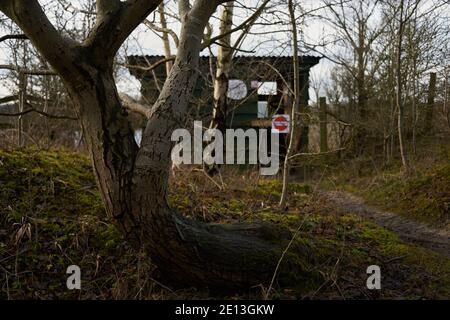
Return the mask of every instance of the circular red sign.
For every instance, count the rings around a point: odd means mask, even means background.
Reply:
[[[289,126],[288,122],[285,117],[279,116],[281,117],[278,117],[273,120],[274,128],[279,131],[285,131],[288,127]]]

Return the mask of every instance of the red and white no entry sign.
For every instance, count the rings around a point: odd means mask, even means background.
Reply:
[[[288,115],[282,114],[284,115],[274,115],[272,118],[272,132],[275,133],[289,133],[290,127],[290,116]]]

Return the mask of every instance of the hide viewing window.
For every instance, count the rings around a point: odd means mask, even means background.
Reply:
[[[236,100],[240,100],[244,99],[247,95],[247,87],[245,83],[241,80],[233,79],[228,81],[228,87],[227,96],[229,99]]]
[[[258,95],[277,95],[277,82],[260,82],[258,85]]]

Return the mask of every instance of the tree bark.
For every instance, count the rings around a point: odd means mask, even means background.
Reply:
[[[366,81],[366,74],[365,57],[364,53],[366,49],[365,46],[366,30],[364,22],[358,21],[358,47],[356,48],[357,54],[357,76],[356,80],[357,94],[358,116],[358,121],[356,127],[357,130],[356,135],[356,150],[358,155],[361,155],[367,150],[369,141],[369,132],[366,127],[367,119],[367,104]]]
[[[216,128],[224,132],[226,128],[226,121],[228,108],[227,97],[227,93],[229,85],[229,74],[231,66],[233,50],[231,47],[231,33],[229,33],[232,28],[234,3],[230,2],[224,5],[221,17],[220,34],[226,35],[218,41],[219,45],[218,49],[216,73],[214,81],[214,104],[213,117],[210,128]]]
[[[64,41],[45,17],[37,1],[11,0],[6,4],[0,3],[0,9],[7,13],[21,28],[62,77],[80,119],[85,139],[91,154],[94,170],[106,211],[131,244],[146,251],[167,283],[178,286],[203,286],[216,289],[245,288],[269,283],[282,253],[282,247],[289,239],[291,233],[279,227],[263,224],[215,225],[201,223],[185,218],[170,208],[167,199],[168,180],[172,147],[171,136],[173,130],[181,127],[187,113],[189,100],[196,83],[200,49],[204,29],[209,18],[222,1],[198,0],[191,7],[182,6],[182,27],[178,53],[171,71],[156,103],[146,115],[149,120],[144,131],[140,149],[136,144],[126,111],[122,104],[113,78],[113,60],[120,41],[158,5],[158,1],[140,0],[125,2],[115,1],[114,5],[101,1],[99,20],[90,37],[81,45]],[[49,48],[44,44],[53,44],[55,48]]]
[[[397,115],[397,124],[399,143],[400,152],[402,163],[406,173],[409,174],[410,172],[410,167],[404,140],[404,107],[402,99],[402,87],[403,83],[402,78],[402,69],[401,71],[402,63],[403,44],[404,28],[405,24],[404,11],[404,0],[401,0],[399,6],[400,6],[399,27],[397,37],[397,50],[396,73],[396,93]]]
[[[293,101],[291,112],[291,119],[289,142],[283,166],[283,177],[282,192],[279,203],[280,208],[285,209],[286,207],[289,182],[289,172],[290,166],[289,161],[292,154],[295,142],[295,136],[298,125],[297,122],[297,114],[300,104],[300,70],[298,52],[298,34],[297,25],[293,0],[288,0],[288,6],[292,36],[293,58],[293,68],[294,72],[293,79]]]
[[[168,59],[172,56],[168,32],[164,32],[162,33],[162,37],[164,48],[164,54],[166,59]],[[164,2],[161,2],[158,8],[159,10],[160,19],[161,27],[163,30],[167,30],[167,25]],[[173,64],[171,60],[166,62],[166,75],[169,75],[170,72]]]
[[[327,104],[326,97],[321,97],[319,100],[319,111],[320,133],[320,153],[324,153],[328,152],[328,133],[327,112]]]
[[[273,272],[280,253],[278,245],[257,239],[263,234],[264,226],[248,225],[224,226],[203,224],[184,218],[170,209],[167,203],[167,185],[172,145],[170,138],[173,130],[177,128],[187,110],[189,97],[196,83],[200,46],[199,38],[203,31],[204,25],[186,23],[183,29],[178,54],[170,75],[165,84],[160,97],[154,107],[143,136],[143,142],[136,159],[133,182],[133,203],[140,204],[132,208],[133,216],[139,217],[139,222],[143,229],[143,244],[162,273],[170,273],[171,280],[187,284],[199,284],[212,287],[246,287],[259,284],[267,280]]]
[[[432,72],[430,75],[429,85],[428,90],[428,94],[426,110],[425,119],[425,129],[424,127],[425,134],[430,134],[433,128],[433,119],[434,107],[436,92],[436,73]]]

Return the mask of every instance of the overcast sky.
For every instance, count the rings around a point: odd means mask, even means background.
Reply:
[[[287,7],[280,5],[269,8],[271,14],[262,16],[251,30],[252,34],[246,37],[241,47],[246,52],[240,52],[241,55],[291,55],[291,45],[289,27],[285,24],[288,20]],[[86,19],[86,15],[78,10],[86,8],[87,0],[39,0],[52,22],[59,28],[64,23],[67,29],[76,28],[80,29],[82,25],[81,20]],[[163,47],[161,39],[152,31],[142,24],[132,34],[122,48],[119,55],[123,56],[133,54],[163,54]],[[335,31],[322,20],[309,16],[306,18],[300,18],[299,23],[302,39],[309,43],[320,43],[335,35]],[[117,81],[119,91],[124,91],[135,96],[139,96],[140,84],[134,77],[130,76],[124,67],[120,72]],[[263,0],[241,0],[236,2],[236,7],[233,24],[238,25],[250,15],[253,9],[243,9],[243,7],[254,8]],[[320,64],[312,69],[312,78],[317,82],[326,82],[333,63],[323,59]],[[302,6],[297,8],[298,17],[303,12],[312,12],[316,15],[323,12],[313,11],[321,5],[321,1],[313,0],[296,1]],[[4,42],[0,47],[0,64],[11,64],[11,55]],[[176,15],[176,0],[166,0],[166,11],[171,15]],[[10,95],[10,85],[3,80],[0,84],[0,96]],[[169,26],[178,33],[179,25],[174,18],[168,17]],[[218,28],[217,13],[211,20],[213,31],[217,36]],[[61,13],[61,5],[65,1],[67,9],[61,19],[57,19],[55,12]],[[159,22],[158,14],[151,14],[148,19]],[[424,0],[425,3],[432,4],[434,0]],[[204,50],[201,55],[209,55],[208,50]],[[234,41],[239,33],[235,33],[232,37]],[[2,33],[9,32],[3,26]],[[172,43],[173,54],[177,51]],[[91,23],[96,17],[91,15]],[[212,52],[216,53],[216,48],[212,47]],[[307,52],[306,53],[317,55],[317,53]],[[4,15],[1,20],[5,21]],[[303,46],[299,49],[305,50]],[[314,98],[313,93],[310,98]],[[5,74],[5,70],[1,74]]]
[[[241,55],[290,55],[291,51],[290,40],[290,34],[286,25],[281,25],[282,20],[287,21],[287,9],[279,6],[270,10],[280,11],[270,16],[264,16],[258,21],[265,25],[256,24],[252,29],[253,34],[246,37],[241,47],[246,52],[240,52]],[[163,54],[163,47],[161,39],[152,31],[142,25],[133,32],[123,47],[120,54],[123,56],[129,54]],[[40,2],[51,20],[58,26],[58,23],[54,17],[56,11],[61,11],[60,3],[66,2],[71,5],[65,14],[65,18],[68,22],[66,28],[81,27],[81,20],[85,15],[77,10],[85,9],[86,1],[50,0],[41,0]],[[135,96],[139,96],[140,83],[124,69],[119,74],[117,85],[120,91],[125,91]],[[254,8],[263,0],[243,0],[237,2],[233,24],[238,25],[250,15],[254,9],[243,9],[242,7]],[[325,26],[316,22],[307,21],[302,28],[309,39],[317,40],[323,35]],[[11,64],[10,52],[5,44],[0,44],[0,64]],[[0,96],[10,95],[12,85],[7,83],[3,80],[0,84]],[[176,15],[176,0],[165,0],[167,13]],[[302,10],[309,10],[315,6],[318,1],[306,0],[302,2]],[[217,14],[210,19],[214,34],[218,33],[218,20]],[[180,24],[168,16],[169,26],[178,33]],[[158,14],[152,14],[148,18],[159,23]],[[209,51],[205,50],[200,54],[208,55]],[[324,67],[315,67],[323,73]],[[237,39],[238,33],[233,34],[233,40]],[[177,52],[172,41],[172,51]],[[270,21],[275,23],[271,26],[266,26]],[[3,28],[2,33],[9,32]],[[214,46],[211,51],[216,52]],[[7,71],[0,71],[3,75]],[[3,15],[2,20],[6,19]]]
[[[285,24],[288,18],[287,13],[287,8],[279,7],[268,9],[272,11],[276,10],[281,12],[274,14],[262,16],[251,30],[251,34],[246,37],[241,46],[242,51],[237,54],[242,55],[271,55],[276,56],[285,55],[291,55],[291,34]],[[124,47],[125,54],[156,54],[163,55],[163,47],[161,39],[153,32],[144,26],[141,26],[130,36],[127,43]],[[307,19],[301,26],[303,35],[307,35],[308,42],[317,42],[322,39],[324,34],[331,31],[329,27],[313,19]],[[233,24],[236,26],[241,24],[252,13],[254,9],[245,9],[241,7],[245,6],[251,8],[257,7],[263,0],[248,0],[238,2],[234,11]],[[140,83],[134,79],[129,77],[128,72],[124,72],[121,76],[118,82],[119,90],[128,90],[132,88],[134,94],[139,93]],[[320,65],[314,68],[315,77],[327,77],[327,72],[330,66],[326,61],[322,61]],[[302,2],[302,10],[306,10],[310,11],[318,6],[318,0],[306,0]],[[167,2],[166,9],[170,14],[176,14],[176,2],[172,0]],[[210,21],[213,28],[213,32],[217,34],[219,27],[217,13]],[[169,17],[169,26],[178,33],[179,29],[179,24]],[[237,32],[232,35],[232,42],[233,44],[241,33]],[[159,21],[158,16],[151,15],[148,19]],[[206,48],[200,55],[209,55],[209,51]],[[213,46],[212,50],[213,54],[216,54],[217,47]],[[176,49],[172,40],[172,51],[176,53]],[[318,55],[317,53],[309,52],[308,54]],[[272,21],[273,25],[267,26]],[[300,17],[300,10],[298,14]]]

